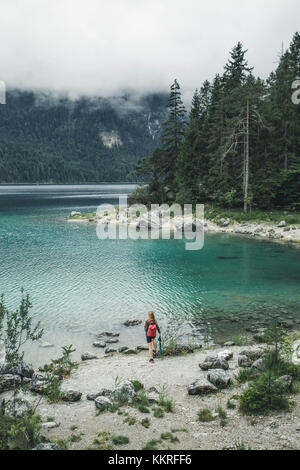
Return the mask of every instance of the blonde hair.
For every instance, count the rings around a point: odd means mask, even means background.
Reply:
[[[154,313],[151,311],[149,311],[147,316],[147,320],[149,323],[153,323],[152,322],[156,324],[157,323],[156,320]]]

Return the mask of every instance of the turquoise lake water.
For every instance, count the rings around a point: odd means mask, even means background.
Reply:
[[[148,310],[155,311],[164,330],[182,325],[180,332],[189,332],[191,324],[202,329],[203,333],[212,334],[217,339],[230,337],[248,325],[264,324],[277,316],[300,320],[300,252],[297,248],[264,240],[256,240],[223,234],[205,235],[204,249],[197,251],[186,251],[182,240],[99,240],[96,235],[96,225],[67,222],[65,218],[72,210],[87,211],[94,210],[102,202],[116,204],[119,194],[130,193],[134,187],[129,185],[65,186],[48,186],[0,186],[0,292],[5,293],[7,302],[12,308],[18,306],[20,287],[31,294],[34,318],[40,320],[45,330],[44,341],[54,344],[53,348],[46,349],[39,347],[30,348],[28,355],[33,362],[42,362],[57,354],[61,346],[72,343],[80,353],[86,350],[93,351],[92,343],[97,331],[113,329],[121,332],[120,345],[140,344],[144,342],[143,327],[125,328],[121,323],[131,318],[144,319]]]

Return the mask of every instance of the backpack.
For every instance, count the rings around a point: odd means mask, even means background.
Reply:
[[[155,323],[151,323],[148,327],[147,334],[148,337],[152,337],[155,338],[156,336],[156,332],[157,328]]]

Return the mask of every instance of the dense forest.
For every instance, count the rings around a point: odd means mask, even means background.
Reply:
[[[293,210],[299,209],[300,181],[300,105],[292,101],[292,85],[300,74],[300,35],[296,32],[288,50],[279,54],[277,68],[265,81],[255,76],[252,67],[248,64],[246,56],[247,51],[240,42],[233,48],[222,75],[217,74],[212,82],[205,81],[199,90],[195,91],[190,111],[188,116],[181,98],[180,86],[176,79],[172,85],[168,104],[169,112],[167,120],[163,123],[160,144],[149,158],[140,159],[135,172],[136,176],[149,185],[139,187],[131,200],[146,203],[178,202],[182,204],[195,203],[208,203],[230,208],[243,207],[245,212],[253,208],[263,209],[286,208]]]
[[[66,98],[56,98],[48,94],[12,90],[7,93],[5,105],[0,105],[0,183],[48,183],[53,182],[57,183],[129,181],[128,175],[135,167],[137,161],[141,156],[150,155],[159,142],[161,124],[167,117],[167,94],[151,94],[139,97],[129,95],[113,98],[81,98],[73,101]]]

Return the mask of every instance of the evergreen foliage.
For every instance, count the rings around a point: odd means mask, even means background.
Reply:
[[[176,79],[171,88],[169,103],[169,117],[163,126],[161,144],[151,156],[140,162],[138,169],[149,182],[148,197],[144,188],[143,197],[151,203],[178,202],[182,204],[201,203],[231,208],[244,207],[245,213],[250,209],[271,210],[275,208],[285,208],[296,211],[299,207],[300,179],[300,106],[292,103],[292,84],[300,75],[300,34],[296,32],[288,50],[281,54],[277,68],[265,82],[253,74],[253,68],[249,66],[246,57],[247,51],[240,42],[233,48],[222,75],[217,74],[212,82],[205,81],[202,87],[194,93],[188,120],[185,122],[185,110],[182,103],[179,84]]]

